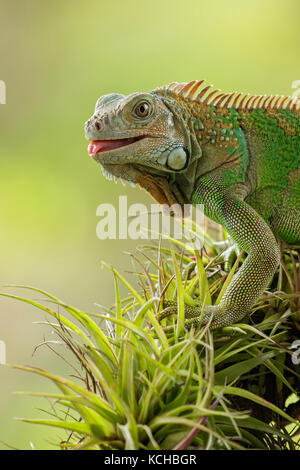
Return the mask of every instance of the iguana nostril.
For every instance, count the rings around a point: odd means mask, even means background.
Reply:
[[[100,126],[99,122],[96,121],[95,124],[96,129],[99,130],[100,130],[101,126]]]

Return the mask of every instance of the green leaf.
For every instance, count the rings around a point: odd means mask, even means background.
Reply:
[[[215,383],[218,384],[230,383],[237,380],[244,374],[248,372],[252,369],[263,363],[268,359],[272,358],[276,354],[273,350],[273,352],[269,352],[261,355],[257,357],[239,362],[220,371],[216,372],[215,377]]]
[[[209,289],[208,281],[206,272],[203,265],[199,252],[196,249],[195,252],[196,259],[198,272],[199,284],[200,299],[199,300],[206,305],[211,305],[212,301]]]
[[[253,393],[243,389],[237,387],[227,386],[224,393],[229,394],[236,395],[248,399],[273,411],[279,415],[283,417],[290,422],[295,423],[299,428],[299,422],[298,422],[273,404],[269,402],[263,398]],[[216,392],[221,391],[221,386],[216,386],[215,389]]]
[[[71,431],[77,432],[84,435],[91,435],[92,433],[91,429],[90,428],[87,424],[79,422],[70,422],[64,421],[66,422],[50,420],[29,419],[21,418],[17,418],[18,422],[19,421],[35,424],[39,424],[65,429]]]
[[[218,305],[219,304],[229,285],[235,273],[240,261],[241,255],[241,253],[240,253],[237,258],[228,275],[225,282],[224,283],[221,290],[215,303],[215,305]]]

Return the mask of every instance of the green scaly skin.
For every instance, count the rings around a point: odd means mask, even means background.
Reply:
[[[100,164],[106,176],[127,180],[144,188],[160,203],[169,205],[190,203],[203,205],[207,216],[224,226],[236,244],[248,254],[245,262],[233,278],[219,305],[203,307],[186,307],[186,326],[200,326],[210,322],[210,328],[225,327],[244,317],[269,284],[280,261],[279,238],[292,246],[300,243],[300,108],[299,103],[291,98],[250,96],[247,100],[236,94],[217,94],[202,86],[202,82],[193,81],[187,84],[174,84],[154,90],[150,93],[137,93],[127,96],[117,94],[105,95],[98,100],[94,114],[86,123],[85,130],[87,139],[92,141],[90,153]],[[165,308],[159,319],[177,312],[175,302],[165,302]]]

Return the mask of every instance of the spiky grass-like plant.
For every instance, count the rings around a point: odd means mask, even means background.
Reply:
[[[48,324],[74,356],[74,366],[81,376],[77,379],[59,376],[46,370],[20,366],[11,366],[46,377],[58,387],[58,393],[30,394],[52,400],[51,413],[55,409],[56,419],[22,420],[66,430],[66,439],[56,445],[64,449],[144,449],[148,450],[171,449],[295,449],[299,447],[299,402],[295,404],[300,387],[299,365],[293,363],[291,345],[299,335],[299,254],[293,250],[283,251],[283,261],[268,291],[251,312],[248,321],[212,332],[206,327],[196,331],[186,331],[183,325],[184,315],[183,302],[193,304],[196,299],[208,304],[219,302],[229,282],[242,260],[238,257],[230,271],[226,271],[222,260],[214,256],[211,240],[206,238],[210,255],[193,250],[186,244],[174,241],[166,246],[160,244],[140,247],[131,257],[139,288],[135,287],[114,268],[106,265],[113,274],[115,289],[115,305],[110,309],[102,309],[102,313],[84,312],[39,289],[27,287],[33,294],[44,295],[45,302],[6,293],[1,294],[27,303],[47,313],[52,319]],[[162,298],[171,299],[176,297],[179,305],[177,318],[168,318],[159,323],[156,318],[162,307]],[[121,282],[128,290],[128,297],[121,300],[119,288]]]

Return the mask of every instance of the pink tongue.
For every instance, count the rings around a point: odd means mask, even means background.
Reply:
[[[105,147],[112,141],[107,141],[95,140],[90,143],[88,147],[88,151],[89,155],[94,155],[100,152],[101,152],[101,150],[105,149]]]
[[[108,150],[109,150],[120,147],[133,142],[137,139],[134,138],[127,138],[129,139],[125,139],[103,140],[94,140],[90,143],[88,147],[88,151],[89,155],[94,155],[103,151]]]

